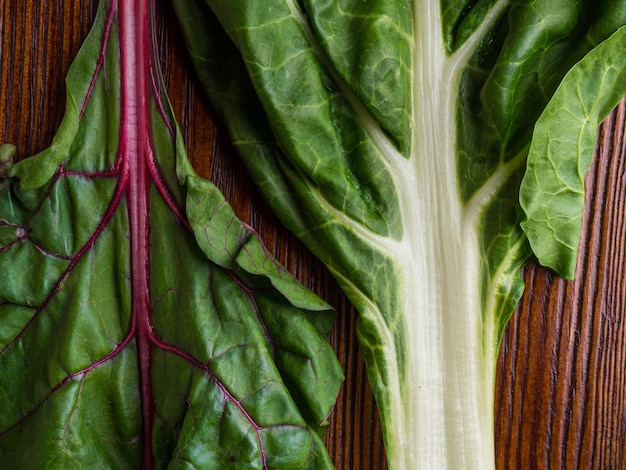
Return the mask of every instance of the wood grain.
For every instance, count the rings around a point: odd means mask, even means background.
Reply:
[[[499,363],[496,402],[497,459],[499,468],[539,469],[548,468],[579,469],[626,469],[626,394],[625,294],[626,188],[626,107],[623,101],[601,127],[596,154],[586,180],[587,202],[576,279],[572,282],[566,282],[533,265],[525,269],[526,293],[506,332]]]
[[[624,282],[626,235],[626,109],[623,103],[602,126],[597,151],[587,182],[587,207],[576,281],[567,283],[533,264],[525,269],[527,291],[505,334],[498,366],[496,390],[496,453],[498,469],[580,469],[626,469],[626,344],[624,320],[626,288]],[[354,334],[357,315],[325,268],[301,244],[278,223],[253,186],[232,151],[225,134],[188,71],[188,63],[176,31],[172,12],[167,5],[160,7],[158,38],[165,81],[194,166],[222,189],[240,217],[254,225],[276,256],[300,279],[338,310],[338,322],[330,338],[345,369],[346,379],[325,440],[338,470],[380,470],[386,468],[378,417]],[[88,31],[97,5],[97,0],[0,0],[0,142],[15,143],[20,159],[44,149],[50,143],[64,112],[64,78],[70,63]]]

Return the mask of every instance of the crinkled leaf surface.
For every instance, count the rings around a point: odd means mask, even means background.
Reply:
[[[551,226],[582,213],[580,189],[585,163],[566,171],[577,175],[576,201],[549,204],[545,196],[571,184],[564,176],[534,198],[534,207],[550,204],[543,219],[534,211],[525,227],[536,243],[530,244],[520,222],[526,217],[519,203],[519,190],[532,142],[534,159],[546,159],[546,152],[534,138],[555,144],[556,128],[567,124],[568,141],[584,127],[585,141],[551,151],[546,165],[561,168],[565,161],[589,160],[583,151],[595,134],[597,124],[626,92],[622,41],[626,22],[626,3],[620,0],[573,2],[569,0],[389,0],[359,1],[268,0],[263,2],[196,0],[173,0],[192,56],[206,92],[228,126],[234,143],[267,200],[288,227],[330,268],[361,314],[357,330],[382,418],[387,452],[391,468],[489,468],[493,466],[493,391],[495,360],[502,332],[524,288],[519,269],[533,253],[548,264],[552,245],[545,238],[563,236]],[[548,122],[558,113],[582,115],[533,130],[541,115]],[[578,239],[580,223],[564,227],[570,241]],[[555,172],[537,177],[542,187]],[[536,222],[549,226],[547,231],[529,227]],[[577,72],[567,73],[586,56]]]
[[[0,400],[0,462],[8,468],[260,468],[332,468],[319,435],[337,395],[343,374],[326,338],[334,318],[327,305],[297,283],[267,252],[254,233],[236,217],[215,186],[193,173],[161,83],[153,47],[152,1],[106,0],[101,2],[93,28],[67,76],[67,113],[49,149],[12,166],[10,146],[0,149]]]
[[[626,27],[622,27],[613,36],[591,52],[571,70],[537,123],[535,133],[528,159],[528,170],[524,178],[520,194],[522,207],[528,216],[523,225],[534,251],[542,262],[568,278],[573,278],[574,274],[583,214],[584,194],[584,180],[595,148],[597,128],[601,121],[615,106],[620,97],[618,93],[609,93],[612,84],[623,84],[617,89],[626,87]]]

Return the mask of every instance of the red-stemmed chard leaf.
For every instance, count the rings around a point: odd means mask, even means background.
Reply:
[[[192,170],[163,89],[154,49],[153,3],[149,0],[102,0],[93,29],[68,73],[66,114],[49,149],[12,166],[9,146],[0,150],[0,397],[0,461],[12,468],[312,468],[332,467],[319,435],[337,395],[343,375],[326,338],[334,318],[328,306],[296,282],[269,254],[251,229],[237,219],[219,191]]]

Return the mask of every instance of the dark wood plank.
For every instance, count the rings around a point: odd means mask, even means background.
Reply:
[[[576,279],[572,282],[566,282],[533,265],[526,269],[527,291],[505,334],[498,369],[496,412],[497,440],[497,457],[499,468],[626,469],[626,348],[625,310],[626,288],[625,278],[626,214],[626,106],[623,101],[601,127],[596,154],[586,181],[586,209]]]
[[[499,469],[560,468],[626,468],[625,314],[626,180],[625,108],[623,104],[603,125],[596,157],[588,179],[588,200],[578,274],[575,282],[566,282],[533,265],[524,270],[528,289],[506,332],[499,361],[496,394],[496,455]],[[378,418],[354,332],[357,315],[328,272],[275,218],[261,199],[230,148],[227,137],[188,71],[188,64],[168,6],[162,6],[159,14],[161,59],[166,83],[194,165],[203,176],[210,177],[224,192],[241,218],[251,223],[264,238],[269,248],[292,272],[338,310],[338,321],[331,338],[345,369],[346,380],[325,439],[338,470],[377,470],[386,468]],[[0,0],[0,142],[16,143],[20,158],[44,149],[49,143],[64,113],[64,75],[89,28],[97,5],[97,0],[50,0],[46,1]]]

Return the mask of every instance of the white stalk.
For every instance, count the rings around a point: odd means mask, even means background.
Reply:
[[[332,77],[355,110],[358,118],[387,162],[400,198],[405,237],[398,241],[376,235],[329,206],[328,211],[393,260],[401,283],[397,294],[402,300],[403,326],[386,324],[380,309],[339,272],[333,272],[361,312],[361,320],[378,332],[380,344],[371,346],[388,359],[384,364],[368,364],[370,377],[384,370],[384,383],[376,377],[372,380],[382,417],[388,462],[392,470],[491,469],[495,467],[494,448],[494,383],[496,347],[492,316],[480,302],[480,257],[476,223],[485,203],[498,189],[501,175],[496,174],[468,204],[462,203],[457,176],[456,131],[456,92],[459,75],[480,40],[502,11],[509,0],[498,0],[474,35],[451,57],[444,50],[439,1],[414,0],[413,115],[412,151],[409,159],[398,153],[378,124],[337,74]],[[322,62],[333,70],[301,12],[289,1],[294,17],[298,18]],[[394,327],[406,332],[406,351],[400,351],[394,337]],[[368,338],[360,337],[361,344],[367,350]],[[405,356],[406,364],[395,361]],[[502,173],[512,169],[504,167]]]
[[[414,4],[415,33],[413,121],[415,126],[411,159],[391,158],[390,163],[402,201],[405,238],[390,255],[401,268],[400,274],[407,342],[405,381],[397,384],[397,392],[391,391],[387,427],[388,438],[386,445],[390,467],[395,470],[434,469],[494,469],[494,380],[496,353],[491,315],[484,313],[480,297],[480,256],[475,223],[481,209],[462,205],[457,177],[455,103],[458,75],[468,56],[462,48],[459,56],[448,57],[443,46],[439,2],[416,0]],[[475,33],[484,34],[485,26]]]

